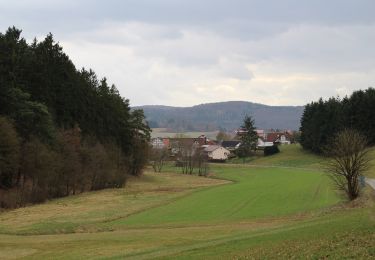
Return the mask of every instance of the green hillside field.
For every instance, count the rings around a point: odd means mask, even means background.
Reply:
[[[211,178],[186,175],[175,173],[171,166],[166,173],[155,173],[148,171],[140,178],[132,178],[125,189],[111,189],[54,200],[46,203],[0,213],[0,259],[80,259],[84,258],[105,259],[243,259],[262,258],[281,259],[294,257],[306,259],[329,258],[375,258],[375,192],[366,186],[360,199],[349,203],[334,189],[330,180],[321,169],[322,159],[301,151],[298,146],[283,147],[280,154],[266,158],[255,159],[249,164],[211,164]]]

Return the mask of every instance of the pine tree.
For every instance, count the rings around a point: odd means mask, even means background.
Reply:
[[[68,195],[89,190],[113,187],[123,187],[129,174],[140,175],[147,161],[148,142],[150,138],[150,129],[141,110],[131,111],[128,99],[121,97],[116,87],[107,83],[106,77],[100,80],[92,70],[77,70],[58,42],[54,41],[52,34],[47,35],[45,39],[39,42],[35,39],[30,45],[21,36],[22,31],[12,27],[7,30],[5,34],[0,33],[0,130],[3,130],[0,140],[0,186],[0,190],[8,189],[5,196],[0,196],[0,207],[15,207],[30,202],[42,201],[46,199]]]
[[[254,121],[251,116],[246,115],[244,119],[243,124],[241,127],[241,134],[240,136],[241,144],[239,148],[239,156],[242,157],[247,157],[251,155],[254,150],[255,152],[257,146],[258,136],[255,130],[255,125]]]

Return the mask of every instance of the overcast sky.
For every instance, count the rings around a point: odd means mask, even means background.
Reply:
[[[0,27],[2,32],[14,25],[23,31],[23,36],[29,40],[35,37],[41,40],[50,31],[78,68],[92,68],[101,77],[107,77],[109,82],[116,85],[122,96],[130,99],[131,105],[159,104],[163,105],[186,106],[219,101],[240,100],[273,105],[303,105],[318,98],[350,94],[353,90],[364,89],[375,85],[375,0],[345,0],[275,0],[271,1],[231,0],[108,0],[104,1],[42,0],[31,1],[23,0],[6,1],[0,0]]]

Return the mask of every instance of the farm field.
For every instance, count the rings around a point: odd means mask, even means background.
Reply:
[[[308,151],[303,150],[300,145],[296,144],[291,145],[280,146],[280,153],[275,156],[264,157],[262,151],[259,151],[256,157],[252,158],[246,160],[246,165],[253,166],[259,166],[288,168],[309,169],[313,169],[318,170],[322,172],[327,159],[321,156],[316,155]],[[369,156],[372,160],[371,167],[365,174],[368,178],[375,178],[375,147],[371,147],[369,151]],[[243,165],[242,159],[236,158],[230,162]]]
[[[219,259],[266,258],[289,258],[293,256],[301,258],[375,258],[375,217],[374,192],[367,187],[362,198],[352,203],[346,203],[332,188],[329,179],[319,169],[319,158],[298,152],[298,147],[289,146],[273,157],[257,159],[250,164],[211,164],[213,178],[209,178],[179,174],[170,172],[160,174],[147,171],[143,177],[131,179],[125,189],[103,190],[55,200],[42,204],[0,213],[0,259],[24,258],[29,259],[80,259],[84,258],[117,259],[127,258],[134,259]],[[294,158],[295,162],[285,162]],[[173,167],[167,167],[168,171],[172,171]],[[295,164],[301,168],[292,168]]]

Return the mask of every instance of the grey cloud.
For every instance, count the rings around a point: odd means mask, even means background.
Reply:
[[[119,87],[121,93],[138,105],[156,103],[189,105],[207,101],[235,99],[246,99],[259,102],[278,104],[302,104],[310,98],[328,96],[374,85],[375,55],[373,48],[375,41],[375,0],[317,0],[311,1],[289,0],[226,1],[222,0],[141,0],[75,1],[71,0],[45,1],[0,1],[0,26],[2,33],[8,26],[15,25],[24,30],[24,36],[29,39],[52,32],[78,66],[92,67],[101,75],[106,76]],[[176,95],[181,95],[181,100],[176,100]],[[145,95],[138,92],[151,94]]]
[[[375,8],[375,2],[371,0],[335,0],[327,1],[319,0],[311,1],[289,0],[281,1],[259,0],[255,1],[239,0],[235,1],[213,0],[158,0],[129,0],[125,1],[115,0],[101,1],[97,0],[93,1],[86,0],[80,1],[40,1],[1,1],[0,21],[2,26],[8,26],[18,22],[26,28],[29,22],[31,27],[35,25],[44,31],[49,31],[56,29],[67,32],[72,31],[81,31],[96,27],[98,23],[105,21],[123,22],[138,21],[149,23],[174,25],[182,27],[192,26],[212,28],[228,35],[233,35],[237,37],[243,37],[248,34],[260,34],[258,26],[251,28],[253,24],[280,24],[283,29],[286,25],[305,23],[334,25],[375,23],[373,12]],[[273,33],[273,29],[268,29],[269,33]]]

